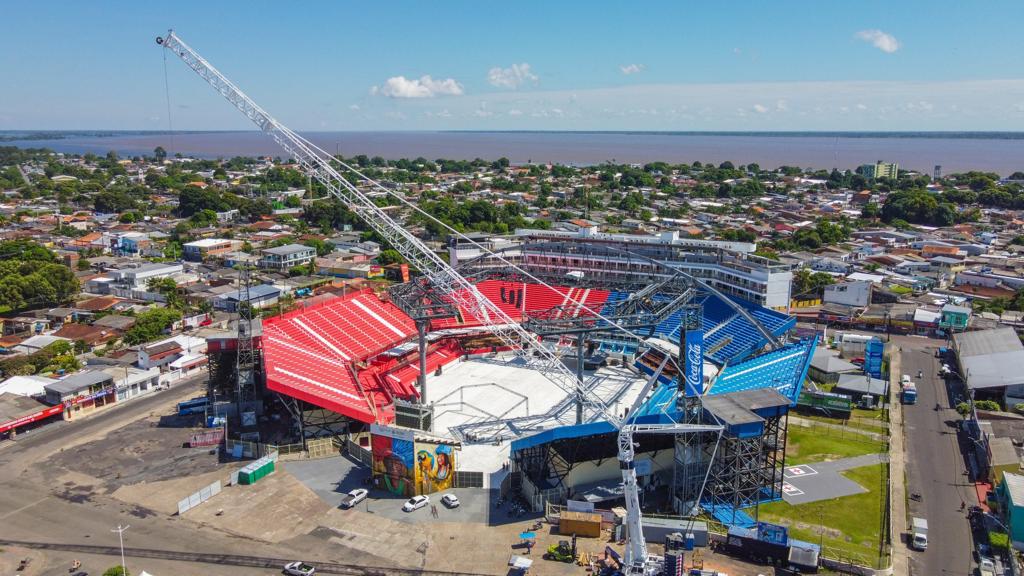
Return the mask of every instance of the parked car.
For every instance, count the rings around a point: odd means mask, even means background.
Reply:
[[[442,503],[446,506],[450,508],[455,508],[459,506],[460,502],[458,498],[453,494],[448,493],[444,495],[441,499]]]
[[[402,510],[406,512],[410,512],[426,506],[429,502],[429,496],[423,495],[415,496],[410,499],[403,505]]]
[[[347,493],[343,498],[339,506],[346,509],[351,508],[367,498],[368,490],[360,488],[358,488]]]
[[[315,567],[309,564],[299,561],[292,562],[284,566],[283,572],[290,576],[313,576],[316,572]]]

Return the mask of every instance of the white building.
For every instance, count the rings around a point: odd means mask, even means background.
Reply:
[[[753,254],[757,247],[754,243],[705,240],[682,238],[676,230],[653,235],[614,234],[597,232],[592,228],[582,228],[577,231],[519,229],[505,247],[504,257],[512,262],[523,263],[531,268],[559,273],[577,272],[597,282],[606,281],[611,288],[618,281],[654,281],[668,277],[670,273],[666,268],[641,258],[630,258],[625,252],[637,254],[683,271],[730,295],[767,307],[781,309],[789,306],[792,276],[791,267]],[[455,266],[481,255],[481,250],[472,244],[454,243],[449,248],[450,262]],[[562,253],[549,246],[536,249],[521,248],[527,242],[575,245],[573,250]],[[491,237],[489,244],[495,249],[502,244]],[[595,248],[593,252],[578,248],[580,244]],[[613,253],[601,252],[601,248],[612,249]],[[613,251],[623,251],[620,257]]]
[[[857,307],[865,307],[870,303],[870,299],[873,282],[863,281],[856,281],[826,286],[824,290],[823,302],[831,304],[838,304]]]
[[[110,288],[110,293],[116,296],[128,298],[134,298],[136,292],[146,290],[149,281],[156,278],[172,277],[183,272],[183,265],[179,263],[150,263],[114,270],[105,276],[111,277]]]

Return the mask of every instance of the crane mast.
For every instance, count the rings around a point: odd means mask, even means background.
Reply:
[[[631,422],[632,415],[650,390],[658,375],[649,381],[628,412],[631,417],[623,422],[588,385],[583,385],[554,352],[541,344],[535,335],[513,320],[496,304],[487,298],[469,281],[373,201],[374,194],[361,189],[344,177],[334,165],[332,156],[275,119],[172,31],[156,40],[158,44],[178,57],[297,161],[307,175],[315,179],[427,277],[437,290],[482,321],[485,326],[506,345],[523,353],[529,365],[569,395],[581,395],[594,410],[590,419],[604,418],[618,430],[618,458],[623,479],[628,538],[625,556],[627,574],[649,576],[657,571],[648,556],[643,536],[637,479],[634,466],[634,433],[684,433],[721,432],[723,427],[715,425],[673,424],[638,425]]]

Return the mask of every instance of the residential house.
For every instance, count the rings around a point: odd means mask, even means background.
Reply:
[[[242,242],[237,240],[217,238],[206,238],[189,242],[182,244],[183,258],[188,261],[199,262],[206,261],[212,257],[221,256],[233,252],[241,247]]]
[[[263,257],[260,261],[260,266],[264,268],[285,271],[299,265],[303,265],[312,261],[316,256],[316,252],[314,248],[299,244],[290,244],[286,245],[262,250]]]

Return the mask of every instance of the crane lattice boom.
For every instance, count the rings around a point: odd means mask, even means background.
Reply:
[[[623,479],[629,539],[625,556],[627,574],[650,574],[652,569],[642,532],[637,480],[634,467],[633,433],[668,433],[721,432],[722,426],[683,424],[657,425],[640,425],[620,419],[590,387],[579,382],[553,351],[542,345],[535,335],[513,320],[466,279],[401,224],[393,219],[373,201],[372,194],[361,189],[344,177],[333,165],[332,156],[279,122],[170,30],[166,37],[158,37],[156,42],[177,56],[296,160],[307,174],[318,181],[428,278],[438,291],[479,319],[506,345],[523,352],[528,364],[569,395],[581,395],[592,410],[590,420],[605,419],[618,430],[619,458]],[[643,401],[657,377],[657,372],[627,413],[632,415]]]

